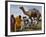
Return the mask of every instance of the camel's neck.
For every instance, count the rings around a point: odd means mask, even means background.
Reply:
[[[25,12],[24,8],[20,9],[22,10],[25,15]]]

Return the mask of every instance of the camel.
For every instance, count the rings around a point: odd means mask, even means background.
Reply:
[[[23,12],[25,15],[29,16],[29,17],[32,21],[32,17],[35,18],[36,16],[37,20],[38,22],[40,17],[41,17],[41,13],[39,12],[40,11],[34,8],[33,9],[29,11],[30,10],[26,11],[25,10],[23,6],[21,7],[19,7]]]

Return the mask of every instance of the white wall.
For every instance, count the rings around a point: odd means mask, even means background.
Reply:
[[[5,37],[5,0],[0,0],[0,37]],[[22,36],[16,36],[18,37],[46,37],[46,33],[45,35],[34,35]],[[26,1],[37,2],[45,2],[46,4],[46,0],[24,0]],[[23,0],[18,0],[21,1],[25,1]],[[46,12],[45,15],[46,17]],[[15,36],[11,36],[14,37],[15,37]],[[16,0],[14,0],[14,1],[15,1]],[[45,6],[46,6],[46,5],[45,4]],[[45,19],[46,19],[46,18],[45,17]]]

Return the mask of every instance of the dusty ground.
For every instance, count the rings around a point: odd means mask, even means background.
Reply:
[[[24,31],[37,31],[42,29],[42,23],[40,21],[38,24],[34,25],[31,27],[25,29],[25,28],[22,30],[17,31],[17,32]]]

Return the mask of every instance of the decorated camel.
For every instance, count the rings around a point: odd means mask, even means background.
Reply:
[[[33,9],[29,11],[30,10],[26,11],[25,10],[23,6],[19,8],[23,11],[23,12],[25,15],[29,16],[29,17],[32,21],[32,17],[35,18],[36,16],[37,20],[38,22],[40,17],[41,17],[41,13],[39,12],[40,11],[34,8]]]

